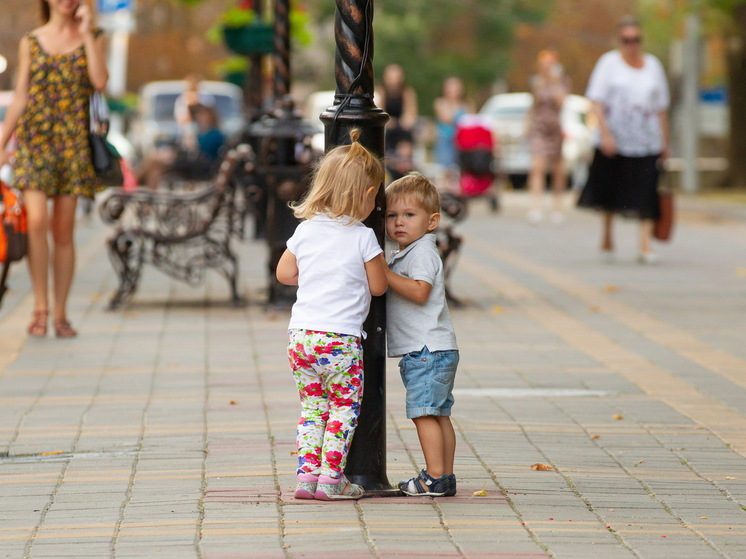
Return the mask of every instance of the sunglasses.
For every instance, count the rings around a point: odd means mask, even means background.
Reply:
[[[632,45],[639,44],[642,42],[642,38],[639,34],[638,36],[624,36],[620,37],[620,42],[625,45]]]

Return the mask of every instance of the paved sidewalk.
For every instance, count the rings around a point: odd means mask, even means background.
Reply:
[[[661,247],[662,264],[651,268],[634,263],[634,223],[620,224],[618,262],[604,265],[594,251],[599,224],[592,214],[573,214],[563,226],[530,227],[523,218],[523,197],[508,197],[505,213],[493,217],[477,202],[468,221],[459,227],[466,237],[465,253],[452,285],[470,304],[453,313],[462,352],[454,414],[458,437],[459,496],[452,498],[383,498],[344,503],[297,502],[292,498],[297,400],[284,356],[286,314],[267,314],[261,306],[264,260],[262,244],[242,244],[243,286],[252,303],[239,311],[225,305],[229,295],[220,278],[212,275],[204,288],[192,289],[148,271],[133,303],[123,312],[104,311],[115,280],[102,246],[106,229],[95,222],[80,225],[79,271],[72,300],[72,320],[82,335],[73,341],[29,340],[22,336],[31,309],[22,268],[13,269],[13,292],[0,313],[0,558],[147,558],[156,557],[205,559],[335,557],[420,558],[746,558],[746,223],[708,207],[701,214],[692,201],[672,246]],[[394,360],[388,370],[388,472],[391,482],[410,476],[421,463],[415,431],[404,416],[403,395]],[[547,464],[551,471],[533,471],[532,464]]]

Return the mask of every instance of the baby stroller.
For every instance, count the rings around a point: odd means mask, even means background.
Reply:
[[[487,197],[493,212],[499,208],[498,200],[496,194],[490,190],[495,178],[495,168],[494,156],[495,144],[489,120],[477,115],[465,115],[458,120],[455,140],[460,170],[460,178],[459,183],[461,195],[466,198],[471,198],[481,196]]]

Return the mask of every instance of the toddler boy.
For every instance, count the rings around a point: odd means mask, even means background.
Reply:
[[[386,189],[386,230],[388,237],[398,243],[399,250],[390,260],[387,275],[389,290],[387,297],[387,328],[388,356],[401,358],[399,365],[406,392],[406,414],[415,424],[426,465],[419,475],[399,483],[399,487],[406,495],[451,496],[456,494],[456,480],[453,470],[456,441],[450,418],[453,397],[452,392],[459,356],[457,345],[446,302],[443,267],[438,251],[434,232],[440,222],[440,201],[436,188],[424,176],[411,174],[392,182]]]

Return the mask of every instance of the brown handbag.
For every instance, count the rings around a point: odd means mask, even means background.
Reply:
[[[675,214],[674,197],[673,192],[669,189],[659,190],[660,215],[654,225],[653,235],[655,239],[662,241],[669,241],[672,236]]]

